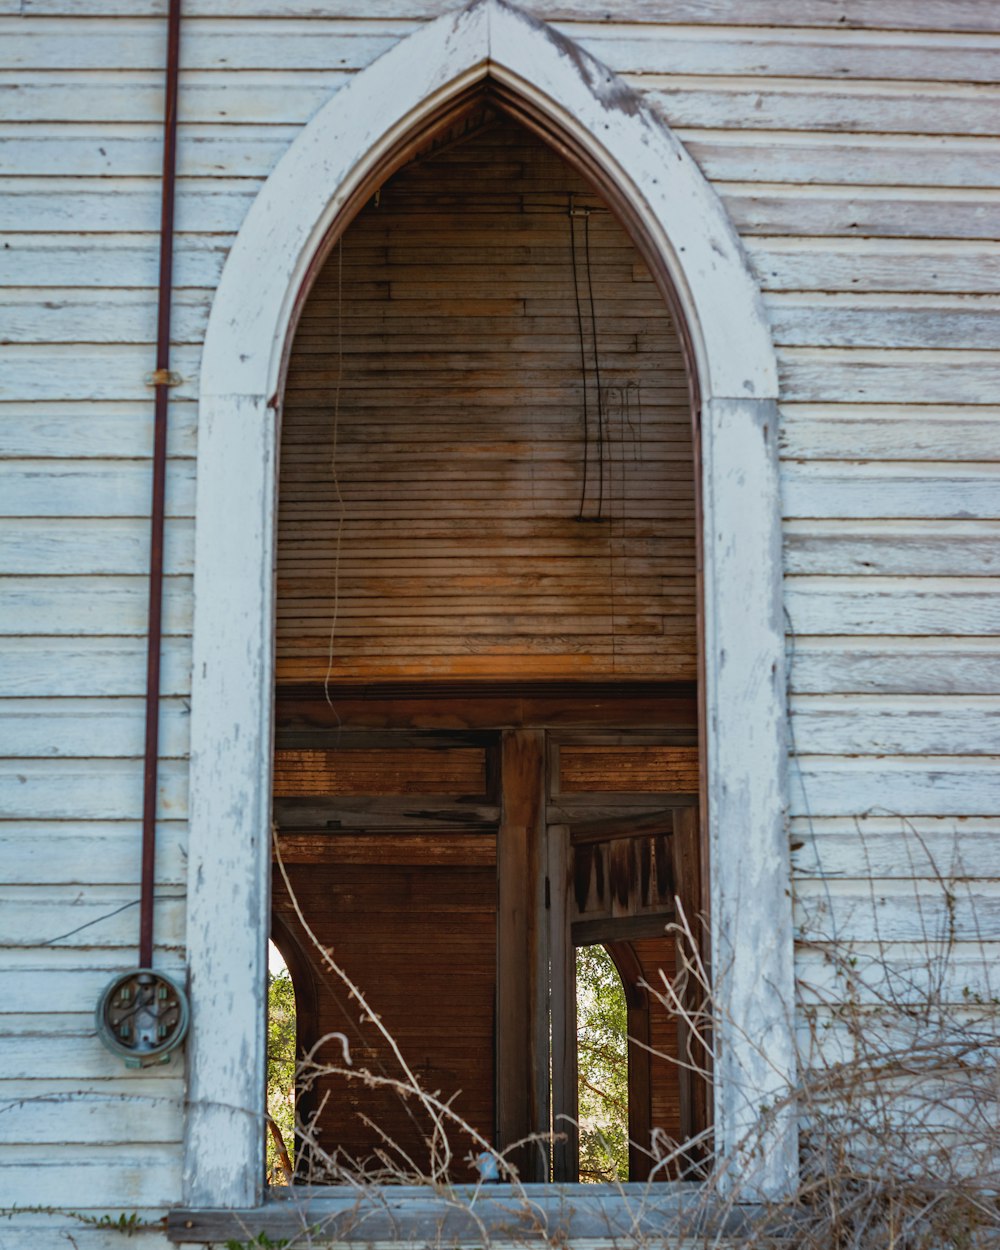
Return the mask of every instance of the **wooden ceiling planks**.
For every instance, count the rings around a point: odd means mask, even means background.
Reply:
[[[290,360],[283,413],[278,558],[277,667],[279,683],[461,679],[694,679],[696,674],[695,501],[687,384],[677,335],[633,245],[596,193],[551,150],[513,122],[482,115],[455,140],[437,145],[395,175],[354,221],[320,274],[303,311]]]

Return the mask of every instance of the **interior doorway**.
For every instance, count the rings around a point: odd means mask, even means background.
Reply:
[[[678,1049],[676,1022],[666,1020],[655,1037],[645,983],[671,964],[667,928],[679,894],[690,917],[702,910],[697,693],[696,507],[689,389],[678,332],[638,252],[599,194],[553,151],[483,97],[380,188],[342,236],[313,285],[294,340],[284,398],[279,499],[274,816],[283,868],[272,889],[277,938],[316,1013],[299,1024],[300,1052],[321,1070],[300,1080],[297,1112],[321,1150],[299,1152],[303,1174],[335,1164],[402,1179],[434,1171],[436,1142],[400,1088],[393,1050],[330,972],[306,928],[362,989],[424,1089],[433,1090],[526,1180],[575,1179],[578,1171],[574,950],[597,942],[615,953],[630,999],[629,1176],[641,1180],[654,1165],[653,1132],[683,1141],[705,1126],[705,1099],[669,1059]],[[470,1179],[469,1142],[447,1166],[452,1179]]]

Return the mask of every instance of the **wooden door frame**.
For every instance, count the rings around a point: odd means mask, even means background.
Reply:
[[[264,999],[269,896],[276,463],[284,370],[297,316],[315,273],[362,202],[431,133],[449,122],[483,86],[589,176],[618,212],[670,303],[687,350],[699,468],[703,807],[717,1031],[713,1124],[726,1173],[747,1196],[784,1194],[794,1185],[797,1166],[796,1109],[786,1095],[794,1083],[793,947],[785,808],[786,717],[777,444],[777,369],[765,314],[752,272],[720,200],[668,126],[607,68],[549,26],[500,0],[475,0],[469,7],[429,23],[358,74],[302,129],[257,196],[235,241],[216,293],[201,361],[191,735],[188,960],[192,1009],[184,1154],[184,1201],[189,1207],[246,1208],[263,1197]]]

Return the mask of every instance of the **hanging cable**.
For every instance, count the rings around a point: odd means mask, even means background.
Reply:
[[[586,500],[588,484],[589,446],[589,416],[587,374],[583,318],[578,276],[575,220],[579,210],[574,209],[572,192],[570,193],[568,215],[571,250],[571,258],[580,355],[580,365],[583,393],[583,463],[580,499],[577,520],[585,520]]]
[[[578,520],[602,520],[604,511],[605,479],[605,464],[610,450],[600,369],[598,339],[596,323],[596,303],[593,290],[589,225],[590,209],[577,209],[570,193],[568,211],[570,226],[571,256],[583,392],[583,470]],[[575,222],[576,217],[582,217],[584,222],[584,259],[591,330],[591,345],[596,390],[598,495],[596,513],[590,516],[586,515],[586,500],[589,480],[590,440],[589,427],[590,411],[583,311],[581,302]]]
[[[603,511],[605,467],[605,446],[607,435],[603,403],[596,321],[595,301],[593,292],[589,226],[590,215],[588,210],[584,218],[585,259],[591,322],[592,343],[597,400],[598,432],[598,463],[599,477],[597,519],[602,519]]]
[[[345,506],[339,478],[338,459],[339,418],[343,369],[343,234],[337,241],[337,285],[336,376],[333,411],[331,462],[331,470],[337,508],[337,520],[334,557],[333,606],[328,646],[328,660],[324,683],[324,693],[326,701],[337,717],[339,728],[340,720],[329,693],[334,657],[334,651],[340,604],[339,588],[343,532],[345,520]]]

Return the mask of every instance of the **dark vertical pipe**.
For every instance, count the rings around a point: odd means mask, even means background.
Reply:
[[[150,545],[148,630],[139,957],[140,968],[152,966],[159,723],[160,702],[164,532],[171,324],[173,249],[181,0],[169,0],[163,138],[156,370],[153,378],[155,389]]]

